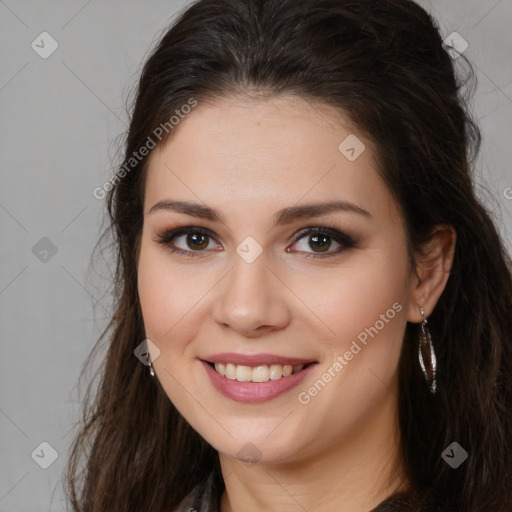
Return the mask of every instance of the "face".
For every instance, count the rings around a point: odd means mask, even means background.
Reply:
[[[138,266],[138,287],[146,334],[159,351],[152,350],[154,370],[167,395],[191,426],[222,454],[240,459],[257,458],[262,462],[289,462],[313,456],[339,445],[357,433],[384,428],[390,420],[396,394],[397,370],[410,300],[410,279],[404,226],[391,194],[378,174],[372,142],[350,128],[337,111],[289,95],[271,99],[223,98],[214,103],[200,103],[174,130],[171,140],[150,155],[145,195],[143,231]]]

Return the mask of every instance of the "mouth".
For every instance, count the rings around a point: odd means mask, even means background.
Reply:
[[[267,365],[265,364],[252,366],[221,362],[204,361],[219,375],[230,380],[235,380],[239,382],[246,382],[261,383],[280,380],[296,374],[304,370],[310,366],[317,363],[316,361],[299,364],[273,364]]]
[[[253,403],[265,402],[276,398],[289,392],[308,376],[318,364],[316,360],[265,353],[255,354],[244,354],[229,352],[210,355],[200,360],[213,387],[225,397],[238,402]]]

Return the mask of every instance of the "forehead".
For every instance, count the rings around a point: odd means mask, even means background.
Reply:
[[[262,99],[239,97],[225,97],[213,102],[199,103],[174,129],[166,144],[155,148],[149,158],[145,202],[145,213],[155,203],[163,199],[179,199],[203,202],[235,216],[240,209],[262,215],[294,203],[336,200],[349,200],[366,208],[389,209],[390,194],[377,172],[377,165],[372,143],[362,135],[355,132],[348,117],[338,110],[319,103],[309,102],[296,96],[291,95]]]

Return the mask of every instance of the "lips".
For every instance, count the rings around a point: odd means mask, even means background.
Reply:
[[[316,365],[317,361],[301,358],[295,358],[270,354],[263,354],[247,355],[231,353],[214,354],[201,361],[212,384],[222,395],[235,401],[252,403],[263,402],[275,398],[297,386],[313,369]],[[228,374],[236,369],[236,374]]]

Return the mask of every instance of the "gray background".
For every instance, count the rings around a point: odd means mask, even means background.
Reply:
[[[0,68],[1,144],[0,231],[1,235],[0,296],[1,346],[0,369],[0,512],[59,511],[65,509],[60,481],[79,408],[77,381],[81,366],[105,324],[110,308],[108,289],[109,258],[90,270],[90,257],[102,228],[103,202],[94,198],[92,190],[106,182],[116,161],[119,138],[127,127],[126,102],[149,49],[185,2],[157,0],[150,3],[117,0],[31,1],[0,0],[1,64]],[[512,185],[510,132],[512,127],[512,0],[424,0],[420,3],[438,17],[444,37],[456,30],[470,45],[465,53],[474,65],[480,83],[472,105],[485,138],[477,167],[478,192],[493,212],[510,252],[512,245]],[[40,34],[46,30],[58,43],[58,49],[45,60],[30,46],[33,41],[42,46]],[[50,461],[51,450],[41,442],[48,442],[59,455],[46,470],[38,464]],[[39,51],[47,51],[51,44],[47,38]]]

